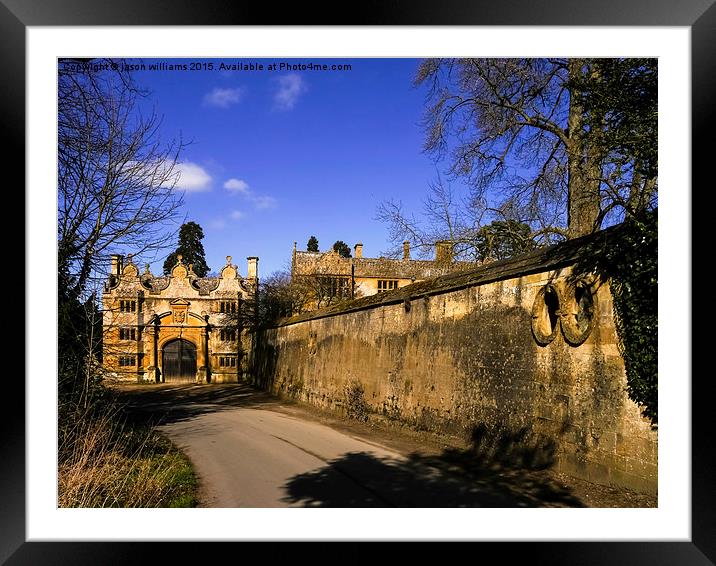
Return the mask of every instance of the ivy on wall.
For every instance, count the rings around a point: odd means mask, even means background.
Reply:
[[[658,227],[657,211],[653,211],[638,219],[629,219],[618,227],[614,237],[599,243],[599,249],[586,250],[577,266],[579,271],[596,270],[603,280],[609,279],[613,300],[615,324],[617,331],[620,351],[624,359],[627,379],[628,397],[642,408],[643,414],[656,425],[658,421],[658,369],[657,365],[658,329],[657,257]]]
[[[644,414],[656,424],[658,420],[658,376],[657,357],[658,337],[657,246],[657,216],[656,212],[642,221],[627,222],[623,244],[612,252],[611,262],[613,266],[611,276],[616,325],[625,362],[629,395],[632,400],[643,407]]]

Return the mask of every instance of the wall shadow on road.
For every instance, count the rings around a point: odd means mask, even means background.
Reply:
[[[514,439],[504,438],[498,443],[485,443],[485,430],[476,428],[472,446],[464,450],[448,448],[438,455],[411,454],[404,460],[381,458],[366,452],[350,453],[330,462],[321,469],[293,477],[284,487],[286,491],[285,502],[310,507],[573,507],[585,506],[569,489],[555,482],[547,470],[553,463],[554,446],[542,445],[517,449],[520,433]],[[346,480],[350,480],[356,489],[345,490]]]
[[[153,426],[189,420],[203,414],[239,407],[250,408],[269,407],[283,402],[265,391],[260,391],[245,383],[233,384],[181,385],[175,386],[165,385],[146,385],[117,387],[113,389],[117,399],[128,419],[137,423]]]

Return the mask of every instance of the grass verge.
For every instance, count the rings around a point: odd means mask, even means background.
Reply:
[[[61,411],[59,446],[58,491],[58,506],[63,507],[139,507],[143,508],[196,507],[197,481],[190,462],[168,439],[152,429],[129,422],[116,404],[109,402],[98,408],[86,409],[74,408],[70,411]]]

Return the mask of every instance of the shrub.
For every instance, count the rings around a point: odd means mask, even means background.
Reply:
[[[365,399],[364,387],[358,380],[353,380],[345,387],[346,407],[347,417],[364,422],[368,420],[369,409]]]

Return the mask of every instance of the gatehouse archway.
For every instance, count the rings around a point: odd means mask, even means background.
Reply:
[[[197,355],[196,346],[188,340],[182,339],[176,339],[170,341],[165,344],[162,350],[162,369],[163,381],[169,383],[194,383],[196,380],[197,366]]]

